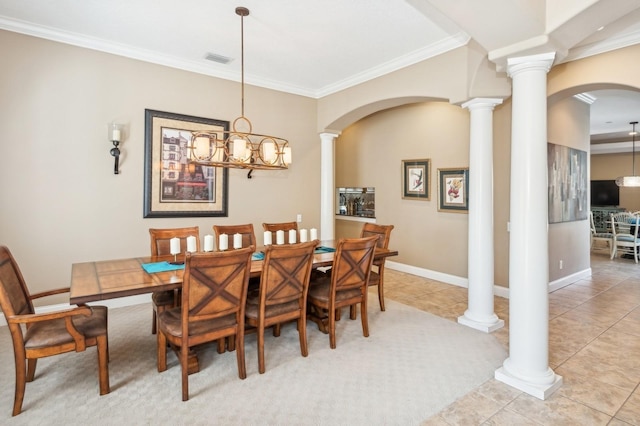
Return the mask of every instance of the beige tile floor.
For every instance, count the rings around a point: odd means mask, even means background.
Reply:
[[[563,377],[563,386],[545,401],[540,400],[493,379],[466,395],[423,423],[429,425],[640,425],[640,265],[625,259],[610,260],[606,254],[593,253],[591,257],[592,276],[549,294],[549,364],[554,371]],[[467,309],[467,289],[391,270],[385,270],[385,297],[392,299],[454,321]],[[505,327],[492,334],[508,349],[508,330],[509,312],[507,299],[495,297],[495,313],[505,321]]]

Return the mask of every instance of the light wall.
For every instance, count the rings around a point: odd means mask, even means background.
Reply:
[[[3,57],[0,73],[0,115],[2,123],[0,182],[0,244],[7,245],[18,261],[30,289],[34,292],[70,285],[71,263],[145,255],[150,252],[148,228],[199,226],[201,236],[212,232],[213,224],[253,223],[261,245],[261,222],[294,221],[298,213],[303,214],[303,227],[319,227],[320,141],[316,131],[316,101],[309,98],[248,86],[245,95],[245,111],[256,132],[288,138],[293,149],[293,164],[288,171],[256,171],[249,181],[246,171],[231,170],[229,174],[229,216],[222,218],[189,218],[143,219],[144,113],[146,108],[201,117],[233,121],[240,113],[240,84],[0,30],[0,47]],[[122,144],[121,175],[113,175],[112,143],[107,140],[107,123],[115,120],[126,125],[126,138]],[[68,300],[66,295],[42,302],[48,304]]]

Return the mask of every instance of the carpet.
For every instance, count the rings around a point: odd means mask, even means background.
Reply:
[[[238,379],[235,353],[218,354],[214,344],[198,347],[201,371],[190,376],[190,401],[181,402],[180,368],[174,353],[168,353],[168,371],[158,374],[156,367],[156,339],[150,334],[151,306],[147,304],[109,310],[110,376],[111,394],[99,397],[96,348],[90,348],[84,353],[72,353],[39,360],[35,380],[27,385],[22,415],[12,418],[14,375],[13,352],[8,327],[0,327],[0,376],[3,384],[0,388],[0,424],[76,424],[307,425],[417,425],[492,377],[507,355],[495,337],[387,299],[385,313],[378,310],[375,296],[371,296],[369,312],[370,338],[363,338],[360,320],[350,321],[347,311],[338,325],[336,350],[330,350],[328,335],[320,333],[315,324],[308,323],[309,356],[305,358],[300,355],[297,331],[294,323],[283,326],[281,336],[276,338],[267,332],[265,346],[266,372],[262,376],[257,372],[256,334],[246,336],[247,379]]]

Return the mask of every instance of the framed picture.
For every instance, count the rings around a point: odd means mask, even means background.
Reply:
[[[169,217],[224,217],[228,215],[228,169],[224,168],[198,165],[189,162],[188,146],[191,142],[192,131],[220,131],[219,137],[224,139],[224,132],[229,130],[229,121],[224,121],[145,109],[145,155],[144,178],[144,218]]]
[[[405,199],[430,200],[430,159],[420,159],[416,160],[402,160],[402,198]]]
[[[468,207],[469,199],[468,195],[469,179],[469,172],[468,168],[443,168],[438,170],[438,211],[445,211],[463,213],[468,212]]]

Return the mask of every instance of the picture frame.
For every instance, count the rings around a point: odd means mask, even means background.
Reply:
[[[430,186],[431,182],[430,175],[431,167],[431,163],[430,159],[417,159],[413,160],[402,160],[402,199],[411,199],[429,201],[431,196]]]
[[[194,217],[228,217],[228,168],[195,165],[188,161],[188,145],[191,140],[191,131],[208,131],[219,132],[219,137],[224,139],[224,133],[229,131],[229,121],[190,116],[186,115],[145,109],[144,209],[143,218]]]
[[[468,192],[469,184],[469,168],[438,168],[438,211],[452,212],[457,213],[468,213],[469,203],[469,196]]]

